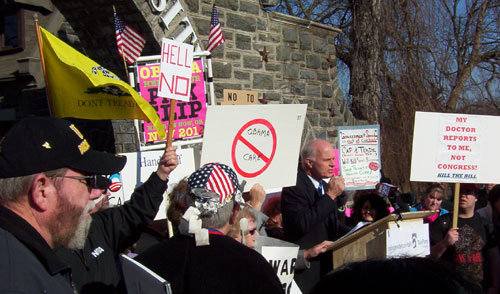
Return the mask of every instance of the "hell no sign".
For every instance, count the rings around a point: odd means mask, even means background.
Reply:
[[[160,66],[160,72],[158,92],[158,96],[173,99],[185,101],[189,101],[190,97],[191,81],[193,57],[193,46],[188,44],[177,42],[169,39],[163,38],[162,44]]]

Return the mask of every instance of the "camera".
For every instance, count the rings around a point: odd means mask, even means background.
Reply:
[[[401,212],[404,212],[409,211],[409,205],[402,200],[402,195],[398,189],[398,187],[390,184],[384,183],[380,183],[378,191],[378,193],[387,198],[392,206],[394,207],[395,212],[398,216],[398,220],[402,219]]]
[[[378,193],[382,195],[387,197],[391,203],[392,204],[398,201],[397,200],[399,197],[400,199],[400,193],[398,190],[397,186],[392,185],[387,183],[381,183],[379,186]]]

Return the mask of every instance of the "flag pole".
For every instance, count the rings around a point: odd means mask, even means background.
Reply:
[[[125,69],[127,78],[128,78],[128,72],[125,56],[123,48],[123,46],[120,46],[122,47],[118,49],[121,49],[121,55],[123,60],[124,68]],[[114,5],[112,5],[114,14],[116,18],[116,10]]]
[[[124,67],[126,72],[127,79],[128,77],[128,71],[126,62],[125,55],[123,48],[123,45],[121,48],[123,63],[124,63]]]
[[[452,223],[452,227],[455,228],[458,226],[458,211],[460,192],[460,183],[455,183],[454,196],[453,214]]]
[[[50,115],[52,116],[54,112],[52,108],[51,97],[49,83],[46,71],[45,62],[43,53],[43,49],[40,36],[40,30],[38,22],[38,17],[37,13],[34,13],[33,16],[37,40],[38,48],[39,49],[41,65],[46,89],[47,100],[49,107]]]
[[[173,134],[173,125],[174,121],[176,104],[176,100],[174,99],[170,99],[169,121],[168,129],[167,142],[166,147],[168,147],[172,146]]]

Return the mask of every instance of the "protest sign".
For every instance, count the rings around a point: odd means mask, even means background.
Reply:
[[[259,252],[268,261],[280,280],[282,284],[285,293],[290,294],[300,294],[301,292],[297,285],[295,283],[293,279],[298,256],[299,249],[298,245],[281,240],[265,236],[257,236],[255,239],[255,250]]]
[[[190,99],[186,102],[178,101],[175,108],[175,120],[173,128],[173,138],[178,139],[202,136],[204,127],[206,110],[206,100],[203,64],[201,60],[193,60],[192,67]],[[166,129],[168,125],[170,104],[170,99],[158,96],[158,89],[160,70],[160,64],[150,64],[138,67],[138,76],[140,93],[152,106],[156,111]],[[151,123],[144,122],[144,140],[147,142],[153,142],[158,141],[158,135]]]
[[[500,122],[500,117],[492,116],[460,114],[438,113],[416,112],[415,118],[410,181],[437,182],[476,183],[500,183],[500,175],[497,171],[500,164],[497,147],[499,143],[496,127]]]
[[[334,149],[334,153],[335,157],[334,162],[335,165],[334,170],[334,174],[335,176],[339,176],[340,170],[340,166],[339,153],[339,149]]]
[[[109,202],[114,205],[121,204],[130,198],[135,188],[139,186],[148,179],[152,172],[156,172],[160,158],[163,154],[164,150],[155,150],[157,151],[134,152],[121,154],[127,157],[127,162],[120,174],[122,181],[122,188],[116,192],[112,192],[113,202]],[[178,156],[179,164],[173,172],[169,176],[169,180],[167,193],[171,191],[180,180],[194,172],[195,170],[194,156],[193,149],[178,149],[176,151]],[[155,219],[161,219],[166,217],[166,201],[164,200],[161,204]]]
[[[241,105],[211,106],[207,107],[207,114],[201,160],[201,164],[212,162],[219,162],[231,166],[237,172],[240,182],[244,179],[248,182],[244,189],[248,191],[254,183],[260,183],[266,190],[276,188],[295,185],[300,144],[307,105],[292,104],[294,105]]]
[[[340,160],[340,174],[345,178],[345,190],[350,190],[373,189],[380,179],[380,169],[381,165],[380,156],[380,135],[379,125],[366,125],[362,126],[353,126],[339,127],[338,133]]]
[[[124,279],[127,289],[127,293],[132,294],[172,294],[170,283],[145,266],[124,254],[120,254],[120,261]]]
[[[389,227],[386,231],[386,258],[392,258],[408,256],[413,256],[424,257],[430,254],[429,224],[423,224],[420,218],[416,221],[409,220],[396,223],[390,223]]]
[[[188,102],[190,97],[192,67],[193,57],[193,45],[178,42],[167,38],[163,38],[162,43],[160,65],[160,72],[158,90],[158,96]]]
[[[224,89],[223,92],[223,99],[221,103],[223,105],[239,105],[258,104],[258,92],[254,91],[238,90]]]

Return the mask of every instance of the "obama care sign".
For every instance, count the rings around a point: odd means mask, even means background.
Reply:
[[[248,182],[244,189],[248,191],[254,183],[260,183],[266,190],[277,189],[282,187],[295,185],[300,144],[307,105],[293,104],[295,105],[235,105],[213,106],[207,107],[207,114],[203,146],[201,158],[201,164],[212,162],[219,162],[231,166],[237,173],[240,181],[244,179]]]
[[[500,117],[494,116],[459,114],[416,112],[413,142],[411,173],[410,181],[477,183],[500,183],[500,175],[497,171],[500,164],[500,157],[498,153],[498,147],[499,141],[497,127],[500,123]]]

